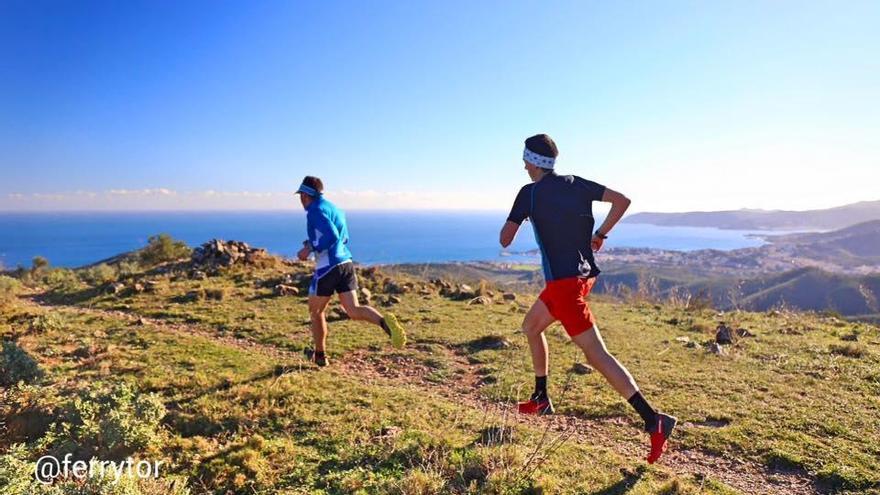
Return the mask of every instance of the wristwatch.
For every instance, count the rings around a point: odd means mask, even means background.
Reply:
[[[595,232],[595,235],[600,238],[604,240],[608,238],[608,236],[604,234],[601,233],[599,229],[598,228]]]

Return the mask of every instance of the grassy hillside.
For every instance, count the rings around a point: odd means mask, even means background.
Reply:
[[[876,328],[827,317],[789,313],[722,313],[682,306],[594,301],[593,306],[610,349],[630,368],[651,400],[683,421],[669,453],[657,466],[645,465],[646,439],[637,429],[637,418],[596,373],[573,373],[574,362],[583,361],[557,325],[547,331],[551,350],[551,388],[560,414],[547,418],[522,418],[510,412],[514,401],[526,398],[533,381],[526,343],[516,331],[534,294],[518,293],[513,301],[489,285],[471,288],[486,299],[467,298],[455,281],[433,281],[400,273],[391,277],[375,269],[359,271],[379,310],[396,312],[410,330],[410,346],[400,351],[390,348],[383,333],[332,310],[328,369],[317,369],[300,357],[310,342],[305,296],[275,296],[278,282],[304,289],[310,266],[267,258],[204,271],[184,261],[154,264],[147,258],[127,266],[74,273],[43,268],[21,275],[26,283],[0,277],[0,334],[5,342],[0,369],[4,387],[0,407],[0,486],[2,494],[49,493],[47,488],[28,481],[29,464],[43,454],[71,452],[82,458],[118,459],[127,455],[166,461],[162,479],[128,483],[125,489],[55,483],[61,493],[558,493],[635,494],[880,492],[880,334]],[[716,354],[708,349],[721,322],[750,332]]]

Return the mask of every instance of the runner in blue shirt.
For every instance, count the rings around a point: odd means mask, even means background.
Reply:
[[[536,377],[535,390],[529,400],[519,404],[519,412],[527,414],[552,414],[553,406],[547,392],[548,350],[543,331],[557,319],[571,338],[582,350],[589,363],[605,377],[615,390],[628,400],[645,422],[645,429],[650,435],[651,449],[647,459],[649,463],[655,462],[666,448],[667,440],[676,424],[676,418],[654,410],[642,395],[630,372],[607,350],[586,299],[600,271],[596,265],[593,252],[599,250],[610,231],[623,215],[631,202],[625,196],[602,185],[576,176],[555,174],[554,166],[558,151],[555,143],[546,133],[527,138],[523,155],[526,170],[532,182],[521,188],[500,235],[501,245],[506,247],[512,242],[521,223],[529,218],[540,250],[546,286],[525,317],[522,327],[528,338]],[[594,222],[591,204],[595,201],[611,202],[611,210],[601,226],[593,234]]]
[[[327,366],[326,347],[327,328],[325,311],[333,294],[338,294],[343,309],[351,319],[370,322],[379,326],[388,334],[394,347],[402,348],[406,341],[405,331],[393,314],[388,313],[384,316],[372,307],[360,305],[357,296],[357,278],[348,246],[349,236],[344,212],[328,200],[323,197],[323,183],[318,177],[306,176],[296,192],[306,213],[308,237],[298,255],[299,260],[305,260],[314,252],[316,261],[315,272],[310,285],[308,301],[314,345],[310,358],[319,366]]]

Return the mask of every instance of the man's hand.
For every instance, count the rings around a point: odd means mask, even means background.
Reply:
[[[307,240],[304,244],[302,249],[298,251],[297,256],[299,260],[303,261],[307,260],[311,252],[311,247],[307,244]]]
[[[593,235],[591,242],[591,247],[594,252],[598,252],[602,247],[605,240],[597,235]]]

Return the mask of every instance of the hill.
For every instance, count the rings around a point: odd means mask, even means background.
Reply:
[[[376,493],[755,494],[879,493],[880,471],[876,447],[880,442],[880,334],[875,327],[812,314],[744,312],[720,313],[691,304],[623,303],[595,298],[592,305],[610,349],[633,371],[646,395],[682,420],[670,453],[653,467],[642,461],[646,447],[635,416],[598,374],[572,372],[580,357],[557,325],[546,332],[553,352],[550,376],[559,414],[535,419],[511,414],[512,403],[527,396],[532,374],[527,344],[517,329],[535,294],[483,285],[469,288],[452,279],[431,280],[375,268],[358,268],[361,283],[379,310],[395,312],[409,329],[410,346],[394,351],[379,330],[347,319],[335,305],[330,311],[330,367],[318,370],[300,356],[310,342],[305,291],[312,266],[260,255],[253,249],[236,248],[237,254],[223,257],[201,250],[192,258],[130,265],[80,270],[44,269],[1,279],[0,330],[4,343],[0,363],[0,489],[4,494],[49,493],[32,479],[33,463],[40,455],[72,452],[76,458],[123,459],[127,456],[163,461],[167,468],[157,480],[124,479],[126,494]],[[731,345],[712,346],[717,325],[742,328]],[[118,493],[61,481],[53,487],[68,493]],[[785,280],[767,281],[768,288]]]
[[[789,246],[794,251],[799,251],[797,255],[803,257],[810,257],[821,260],[838,258],[842,263],[853,264],[880,264],[880,220],[873,220],[830,232],[820,233],[802,233],[777,236],[767,236],[766,239],[776,246]]]
[[[748,209],[706,212],[661,213],[647,212],[637,213],[626,217],[622,222],[631,223],[642,223],[669,226],[711,227],[715,228],[737,230],[756,230],[837,229],[863,222],[880,219],[880,200],[860,202],[827,209],[795,211]]]

